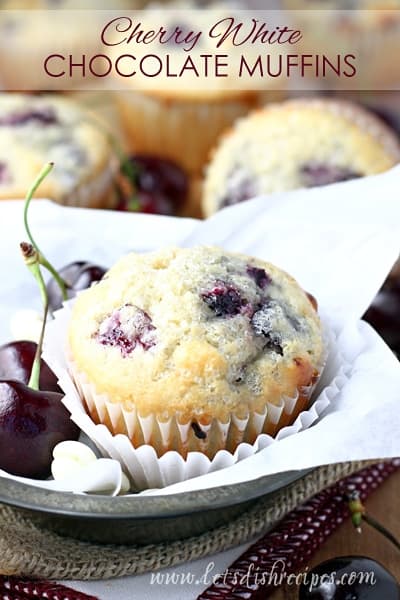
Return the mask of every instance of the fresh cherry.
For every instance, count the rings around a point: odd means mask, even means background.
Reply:
[[[54,165],[50,162],[41,171],[27,194],[24,209],[24,223],[26,233],[31,243],[24,242],[20,244],[24,262],[38,284],[43,302],[43,322],[39,341],[36,347],[28,384],[14,379],[15,375],[26,380],[26,365],[29,360],[29,344],[26,348],[26,352],[22,354],[23,342],[18,346],[11,344],[2,348],[4,358],[2,367],[4,376],[0,381],[0,468],[16,475],[32,477],[45,477],[49,475],[52,458],[52,452],[56,444],[62,441],[79,438],[79,428],[73,423],[67,410],[62,403],[63,395],[55,391],[39,391],[42,362],[41,355],[49,304],[47,291],[40,266],[47,268],[60,283],[64,287],[59,275],[38,248],[32,237],[28,221],[28,208],[36,190]],[[47,368],[42,375],[43,378],[49,377],[51,372]]]
[[[30,341],[16,341],[0,346],[0,379],[12,379],[23,383],[28,384],[37,348],[37,343]],[[62,392],[57,383],[57,378],[44,361],[41,359],[40,368],[39,389],[44,391],[53,392]]]
[[[79,291],[88,288],[91,284],[100,280],[106,272],[105,268],[86,261],[76,261],[65,266],[59,270],[59,274],[66,284],[66,292],[69,299],[74,297]],[[47,285],[47,291],[49,298],[49,306],[53,311],[62,307],[63,300],[60,288],[55,279],[51,278]]]
[[[336,558],[323,562],[307,573],[307,581],[302,583],[299,590],[299,600],[400,600],[400,588],[394,577],[380,564],[370,558],[359,556],[345,556]]]
[[[79,435],[79,428],[69,419],[69,413],[62,403],[62,393],[37,391],[20,382],[9,379],[0,380],[0,468],[14,475],[38,478],[49,476],[53,447],[61,441],[77,439]]]
[[[146,155],[133,155],[127,159],[123,165],[123,173],[128,177],[133,188],[129,194],[125,193],[122,198],[119,206],[119,210],[135,210],[148,213],[170,215],[175,214],[185,201],[188,194],[188,178],[181,168],[171,161],[154,156]]]
[[[364,315],[363,319],[372,325],[377,332],[378,332],[393,351],[400,357],[400,277],[387,280],[369,308]]]

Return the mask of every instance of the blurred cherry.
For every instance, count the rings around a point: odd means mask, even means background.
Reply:
[[[386,342],[391,349],[400,357],[400,277],[396,278],[392,277],[387,280],[363,317],[364,320],[371,324]]]
[[[188,179],[183,170],[171,161],[148,155],[135,155],[128,158],[123,167],[123,172],[130,182],[131,186],[128,192],[124,193],[119,206],[119,210],[134,210],[140,212],[168,215],[176,214],[187,198],[188,192]]]
[[[301,584],[299,591],[299,600],[400,600],[400,588],[394,577],[381,564],[370,558],[361,556],[345,556],[331,559],[318,565],[307,573],[306,581]]]
[[[68,264],[58,271],[59,275],[66,284],[67,299],[73,298],[80,291],[90,287],[92,283],[99,281],[103,277],[106,272],[104,268],[87,261],[77,261]],[[62,307],[63,297],[59,286],[54,278],[51,278],[47,285],[47,291],[49,299],[49,305],[52,311],[54,311]]]

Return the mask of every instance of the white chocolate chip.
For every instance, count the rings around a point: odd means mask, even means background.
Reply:
[[[60,480],[74,475],[76,471],[84,467],[97,460],[95,453],[85,444],[75,441],[64,441],[56,445],[53,451],[53,461],[51,467],[52,474],[55,480]]]

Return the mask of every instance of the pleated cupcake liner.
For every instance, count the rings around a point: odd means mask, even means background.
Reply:
[[[196,428],[200,436],[196,436],[192,423],[178,414],[166,419],[164,415],[151,414],[144,417],[134,410],[128,411],[112,401],[107,395],[98,393],[93,383],[89,382],[67,355],[67,331],[73,300],[65,303],[64,308],[55,313],[55,319],[49,324],[46,337],[44,358],[58,377],[60,385],[65,392],[64,403],[71,414],[71,418],[93,442],[103,456],[114,458],[120,462],[129,478],[134,491],[163,487],[231,466],[289,435],[293,435],[308,428],[318,420],[337,395],[347,380],[347,369],[343,358],[335,348],[334,335],[324,326],[325,352],[319,371],[322,375],[313,385],[302,387],[291,397],[283,396],[278,406],[268,402],[262,412],[249,414],[244,418],[232,413],[225,423],[217,419],[202,423],[199,415]]]

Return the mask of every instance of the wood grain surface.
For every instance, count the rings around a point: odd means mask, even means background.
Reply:
[[[370,557],[378,561],[386,567],[396,578],[400,583],[400,552],[379,533],[366,524],[363,525],[362,533],[358,534],[348,520],[335,532],[307,565],[311,567],[323,561],[337,556],[352,555],[361,555]],[[393,475],[370,497],[366,503],[368,513],[377,519],[399,539],[400,535],[400,471]],[[298,586],[284,586],[270,596],[271,600],[298,600]]]

